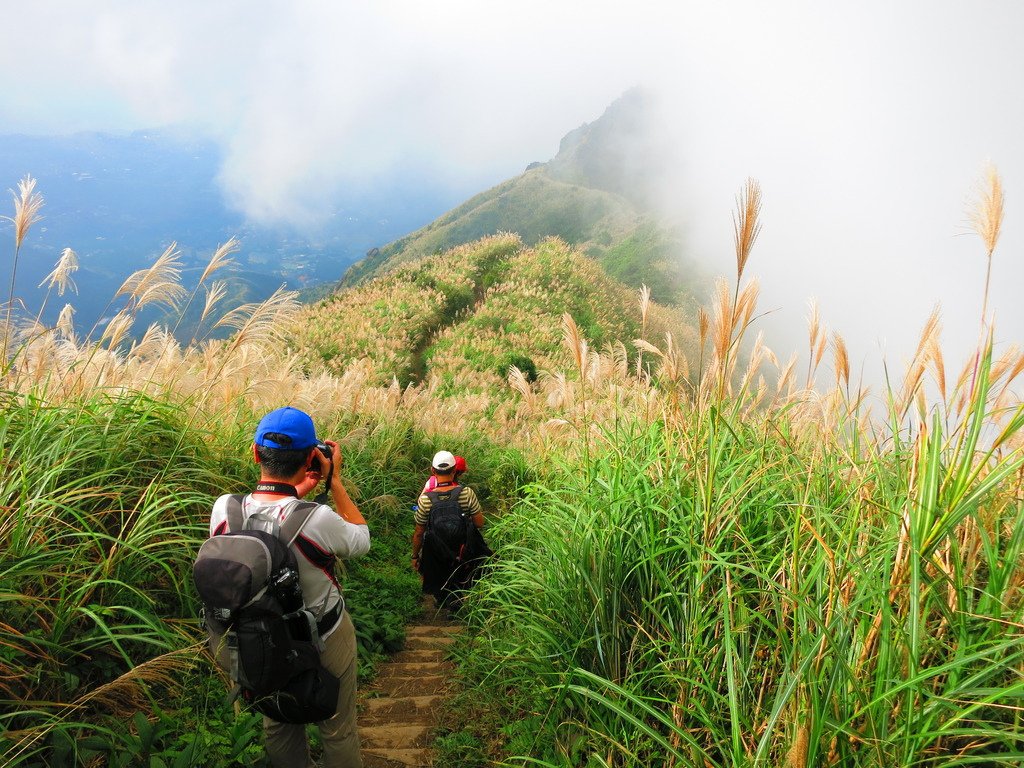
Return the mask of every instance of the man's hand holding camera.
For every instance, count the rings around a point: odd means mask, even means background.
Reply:
[[[306,476],[296,487],[297,494],[301,499],[314,490],[321,480],[326,480],[326,485],[330,489],[336,478],[340,482],[339,474],[333,470],[341,467],[343,463],[340,447],[335,441],[326,440],[317,444],[312,454],[310,465],[307,469]]]

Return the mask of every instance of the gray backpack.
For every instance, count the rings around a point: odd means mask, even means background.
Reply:
[[[256,514],[243,522],[242,496],[234,495],[227,498],[227,529],[202,543],[193,567],[193,577],[203,608],[203,617],[213,655],[235,683],[234,697],[239,695],[252,708],[278,722],[311,724],[335,715],[339,681],[319,663],[323,645],[315,616],[304,607],[296,558],[292,546],[318,504],[299,500],[291,505],[283,523],[268,515]]]

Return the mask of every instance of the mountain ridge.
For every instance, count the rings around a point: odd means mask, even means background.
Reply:
[[[703,292],[704,275],[684,257],[684,236],[660,215],[655,200],[670,161],[666,143],[659,139],[664,133],[653,98],[641,89],[632,89],[613,102],[598,119],[568,131],[560,141],[558,153],[547,162],[533,162],[520,174],[475,195],[423,227],[369,252],[347,270],[338,287],[353,286],[412,261],[502,232],[515,232],[530,247],[549,237],[560,238],[603,264],[609,272],[633,287],[648,284],[658,300],[682,304]]]

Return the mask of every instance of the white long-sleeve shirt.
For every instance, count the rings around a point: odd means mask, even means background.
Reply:
[[[334,574],[335,559],[351,559],[365,554],[370,548],[370,534],[366,524],[359,525],[348,522],[326,505],[320,505],[310,516],[292,546],[297,560],[301,587],[305,605],[319,619],[341,601],[341,588]],[[254,501],[249,494],[242,499],[242,514],[243,522],[256,512],[271,515],[283,522],[295,499],[287,497],[271,502]],[[227,532],[227,495],[218,498],[213,507],[209,528],[211,536]],[[333,627],[322,634],[325,638],[333,631]]]

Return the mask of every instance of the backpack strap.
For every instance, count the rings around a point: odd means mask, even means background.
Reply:
[[[304,526],[308,521],[312,514],[320,505],[316,502],[312,501],[298,500],[291,508],[280,527],[279,537],[289,548],[294,543]]]
[[[242,530],[244,525],[242,503],[245,496],[237,494],[227,495],[226,504],[226,519],[228,527],[228,532],[238,531]]]
[[[451,490],[452,497],[451,495],[450,503],[454,504],[462,517],[466,517],[465,511],[464,513],[459,502],[461,494],[465,487],[461,485],[456,485]]]

